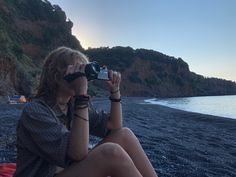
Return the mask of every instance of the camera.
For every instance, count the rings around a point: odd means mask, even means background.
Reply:
[[[64,76],[64,80],[71,82],[79,77],[85,76],[86,77],[88,81],[95,80],[106,80],[106,81],[110,80],[108,75],[108,71],[107,67],[100,67],[100,65],[95,61],[93,62],[89,62],[91,63],[86,64],[85,68],[85,72],[84,73],[80,72],[77,72],[70,74]]]

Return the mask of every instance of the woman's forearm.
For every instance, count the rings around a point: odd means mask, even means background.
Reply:
[[[111,101],[110,118],[109,122],[108,123],[108,129],[109,129],[113,130],[122,128],[122,109],[121,102],[113,102]],[[117,93],[111,94],[111,98],[116,99],[120,99],[120,92],[115,92]]]
[[[88,152],[89,136],[89,125],[88,108],[83,108],[85,109],[79,109],[75,110],[75,113],[74,118],[72,123],[70,140],[69,145],[69,155],[73,160],[77,160],[78,161],[83,159],[87,156]]]

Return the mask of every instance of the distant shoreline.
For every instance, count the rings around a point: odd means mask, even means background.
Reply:
[[[179,109],[170,107],[168,106],[157,104],[147,104],[145,105],[152,106],[156,106],[163,109],[163,110],[166,109],[171,112],[175,112],[184,113],[191,115],[199,115],[204,116],[211,119],[213,118],[215,119],[219,119],[232,120],[236,122],[236,119],[228,117],[220,116],[219,116],[208,114],[201,113],[197,112],[193,112]]]
[[[143,101],[149,105],[158,105],[167,106],[167,107],[176,109],[189,112],[216,116],[228,118],[232,119],[236,119],[236,109],[235,111],[236,103],[236,95],[226,95],[222,96],[213,96],[189,97],[169,98],[154,98],[146,99]]]
[[[174,108],[167,106],[159,104],[154,104],[156,105],[152,104],[146,104],[152,106],[157,106],[169,109],[172,109],[176,111],[180,111],[185,112],[191,114],[197,114],[201,115],[208,116],[221,119],[231,119],[236,121],[236,119],[234,118],[222,116],[213,115],[209,114],[202,113],[189,111],[180,109]]]

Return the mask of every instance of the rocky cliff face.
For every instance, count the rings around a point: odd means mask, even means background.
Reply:
[[[130,96],[146,96],[169,97],[192,96],[215,95],[219,95],[236,94],[236,85],[234,82],[213,78],[205,78],[190,71],[187,63],[180,58],[174,58],[152,50],[139,49],[135,50],[129,47],[116,47],[112,48],[104,48],[90,49],[86,51],[87,55],[93,60],[97,60],[102,64],[106,65],[113,69],[120,71],[122,74],[122,81],[121,90],[123,95]],[[96,86],[105,87],[101,82],[95,82]]]
[[[0,56],[0,89],[0,95],[11,94],[9,93],[14,93],[15,91],[14,89],[17,83],[16,82],[16,70],[15,66],[8,57],[4,56]]]
[[[4,95],[12,93],[26,94],[27,95],[31,93],[35,85],[35,81],[40,72],[40,68],[43,60],[49,51],[59,46],[67,46],[76,49],[83,50],[79,42],[71,33],[71,31],[73,24],[66,16],[59,6],[50,4],[47,0],[42,1],[40,0],[0,0],[0,57],[1,61],[0,80],[1,81],[0,94]]]

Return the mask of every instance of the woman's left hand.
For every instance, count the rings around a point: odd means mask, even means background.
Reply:
[[[114,92],[119,91],[120,87],[121,77],[121,73],[116,71],[110,70],[109,71],[109,76],[110,80],[108,82],[109,87],[110,91],[110,92]]]
[[[88,85],[87,80],[85,76],[81,77],[79,77],[69,83],[69,87],[74,91],[74,95],[86,95],[87,93]],[[81,72],[84,73],[85,65],[86,64],[81,64],[77,63],[73,65],[69,65],[68,67],[65,75],[68,74],[72,74],[77,72]]]

